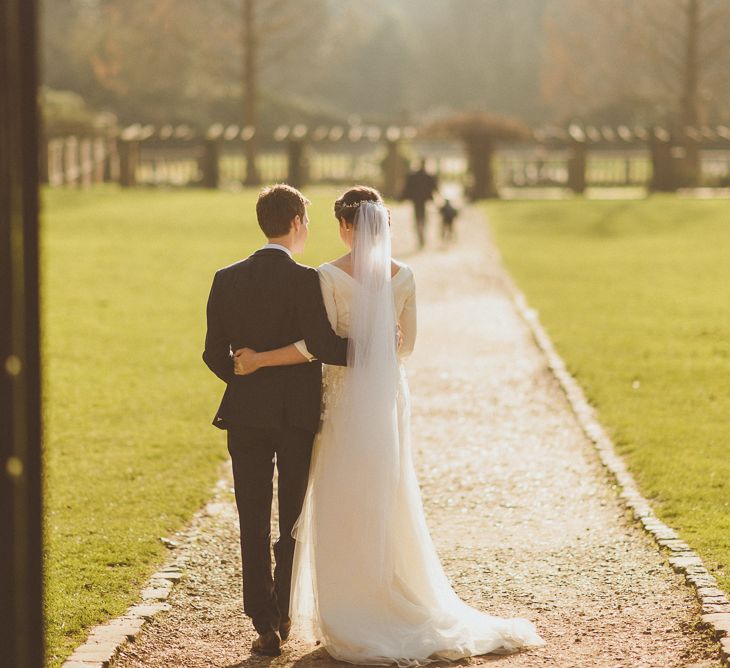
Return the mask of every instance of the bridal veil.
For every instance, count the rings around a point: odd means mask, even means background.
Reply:
[[[297,527],[291,610],[295,630],[306,638],[320,640],[334,658],[360,664],[419,665],[435,659],[453,659],[492,652],[509,652],[544,644],[531,622],[523,619],[502,619],[479,612],[461,601],[450,586],[430,537],[412,459],[410,436],[409,398],[406,378],[397,358],[396,319],[391,280],[391,248],[388,210],[379,202],[361,202],[355,219],[352,259],[355,284],[352,297],[347,368],[332,370],[341,376],[336,391],[325,394],[326,414],[315,447],[307,497]]]

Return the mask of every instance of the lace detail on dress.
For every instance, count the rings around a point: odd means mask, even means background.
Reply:
[[[330,409],[338,403],[343,394],[341,390],[344,382],[348,367],[325,365],[323,369],[322,406],[321,413],[321,420],[324,421],[327,416]]]
[[[320,418],[322,423],[328,415],[328,410],[339,404],[340,399],[343,395],[342,388],[348,371],[346,367],[330,365],[323,365],[323,377],[321,411]],[[396,392],[396,398],[399,403],[406,402],[410,399],[406,373],[404,364],[399,363],[399,380]]]

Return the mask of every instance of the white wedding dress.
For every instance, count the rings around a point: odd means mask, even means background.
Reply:
[[[292,585],[291,617],[298,635],[321,642],[333,658],[353,663],[415,665],[438,659],[454,659],[493,652],[507,653],[544,644],[532,623],[524,619],[502,619],[477,611],[460,600],[450,586],[429,535],[412,458],[409,429],[409,394],[405,372],[399,359],[411,353],[416,337],[415,281],[411,269],[403,264],[391,279],[389,230],[383,231],[382,206],[370,204],[359,211],[354,251],[355,276],[369,272],[377,273],[359,281],[330,263],[319,267],[324,302],[334,331],[351,341],[348,367],[325,366],[323,424],[315,443],[308,493],[294,534],[297,540]],[[393,331],[395,318],[401,325],[403,342],[396,354]],[[366,222],[377,230],[365,240],[364,227]],[[357,248],[367,249],[365,258],[356,259]],[[369,286],[368,295],[358,294],[363,282]]]

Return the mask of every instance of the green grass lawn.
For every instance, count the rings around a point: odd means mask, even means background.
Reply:
[[[730,591],[730,202],[654,197],[640,201],[494,202],[486,208],[505,263],[541,319],[574,376],[578,379],[660,518],[677,530],[700,554],[726,591]]]
[[[133,191],[106,189],[85,192],[58,190],[44,192],[42,260],[45,395],[46,595],[49,665],[56,666],[84,636],[86,627],[123,612],[136,597],[139,587],[166,555],[160,539],[183,525],[208,496],[220,463],[226,456],[223,433],[209,425],[224,387],[201,362],[205,325],[205,304],[214,270],[245,256],[263,243],[253,212],[256,193]],[[314,190],[308,253],[300,260],[314,265],[343,252],[331,210],[334,191]]]

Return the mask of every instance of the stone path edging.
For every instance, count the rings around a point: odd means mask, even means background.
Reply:
[[[178,555],[177,542],[163,539],[164,544],[173,549],[173,554],[158,571],[151,576],[140,592],[141,602],[131,605],[124,614],[105,623],[92,628],[86,641],[75,649],[73,653],[63,664],[61,668],[109,668],[122,646],[139,635],[146,623],[159,613],[170,609],[170,605],[166,602],[175,584],[181,580],[186,557]],[[196,517],[207,512],[208,503],[197,511],[186,527],[180,531],[178,535],[185,534],[187,528],[191,526]],[[226,486],[226,481],[222,479],[216,483],[214,491]]]
[[[659,546],[669,551],[669,563],[676,572],[684,574],[686,583],[693,587],[701,606],[702,620],[711,629],[716,640],[720,643],[722,659],[730,668],[730,601],[724,592],[717,587],[717,581],[708,571],[700,558],[684,541],[680,540],[676,532],[657,518],[648,501],[640,492],[624,461],[617,453],[614,444],[598,420],[595,412],[588,402],[579,384],[568,371],[565,363],[555,349],[550,338],[540,322],[538,312],[530,307],[525,296],[505,270],[506,287],[520,316],[528,326],[550,369],[562,388],[582,430],[594,445],[603,464],[613,476],[621,489],[620,498]],[[496,249],[497,261],[503,262]]]

